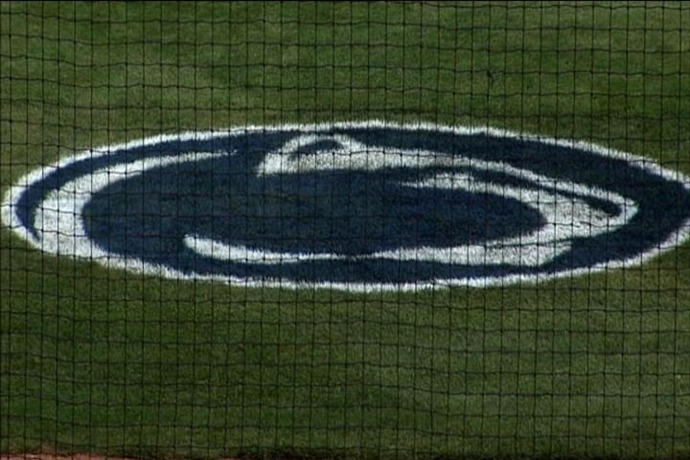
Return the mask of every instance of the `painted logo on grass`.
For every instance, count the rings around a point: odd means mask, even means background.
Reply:
[[[690,212],[690,189],[686,178],[641,158],[590,145],[494,130],[369,122],[304,126],[246,127],[227,131],[163,136],[85,152],[31,173],[12,187],[2,205],[3,222],[45,252],[90,259],[105,265],[176,278],[221,280],[242,285],[329,287],[354,290],[407,289],[443,285],[483,285],[544,279],[634,264],[678,244],[686,237]]]

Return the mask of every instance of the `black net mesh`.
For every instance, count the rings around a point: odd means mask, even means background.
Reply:
[[[0,455],[75,454],[145,458],[473,458],[687,458],[690,454],[690,115],[690,7],[682,2],[230,2],[1,2],[0,21]]]

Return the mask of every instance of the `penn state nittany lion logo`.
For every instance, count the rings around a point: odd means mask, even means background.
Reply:
[[[224,132],[192,133],[160,137],[88,151],[28,174],[10,189],[2,205],[3,222],[43,251],[93,260],[105,265],[176,278],[222,280],[235,284],[258,286],[325,287],[353,290],[408,289],[444,285],[484,286],[499,283],[539,280],[637,263],[681,243],[687,235],[690,216],[690,189],[687,178],[641,158],[591,145],[486,129],[367,122],[239,128]]]

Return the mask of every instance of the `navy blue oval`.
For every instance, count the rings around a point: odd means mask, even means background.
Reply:
[[[690,192],[685,181],[643,159],[584,144],[568,143],[489,130],[451,129],[427,125],[403,126],[366,123],[237,129],[230,132],[165,138],[119,147],[106,154],[82,156],[46,172],[11,197],[14,220],[36,241],[42,238],[35,215],[50,194],[82,177],[142,160],[213,152],[197,161],[161,164],[127,178],[119,178],[95,190],[81,209],[84,228],[93,245],[121,260],[141,261],[144,267],[162,267],[171,274],[236,282],[371,289],[379,287],[493,283],[497,281],[533,279],[616,266],[656,254],[684,238],[690,216]],[[194,250],[188,243],[190,235],[269,257],[270,262],[254,257],[217,257]],[[526,196],[558,197],[561,203],[577,203],[571,216],[553,210],[550,223],[540,211],[552,209],[516,197],[515,190],[527,190]],[[347,151],[354,145],[378,153],[379,163],[369,167],[333,158],[331,166],[321,164],[330,156],[362,154]],[[535,235],[547,224],[556,230],[553,241],[506,249],[524,235]],[[611,228],[582,232],[583,209],[619,223]],[[296,167],[291,170],[260,173],[267,156],[281,154]],[[552,257],[532,258],[528,251],[549,251],[550,245],[561,245]],[[454,251],[477,252],[473,257],[443,256]],[[308,140],[286,154],[285,147],[299,138]],[[558,226],[580,226],[580,230],[558,232]],[[622,209],[621,203],[634,203],[634,209]],[[466,180],[465,185],[454,187],[453,180]],[[276,254],[287,257],[284,263],[271,257]],[[423,159],[412,167],[414,154]],[[479,192],[482,183],[487,186],[487,193]],[[394,155],[407,158],[397,164]],[[620,217],[629,210],[631,218]]]

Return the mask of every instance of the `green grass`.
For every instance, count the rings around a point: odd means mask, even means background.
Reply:
[[[416,293],[352,294],[338,292],[235,288],[215,283],[178,282],[106,270],[98,265],[40,254],[4,228],[0,233],[0,451],[77,451],[162,457],[207,457],[275,453],[318,456],[431,458],[557,456],[690,457],[690,248],[687,244],[639,267],[530,285],[485,289],[461,288]],[[399,4],[264,4],[32,3],[0,2],[0,191],[31,169],[90,146],[117,143],[155,134],[253,124],[379,119],[402,122],[419,120],[453,125],[486,125],[592,142],[649,157],[672,169],[690,173],[690,6],[677,2],[653,3]]]

